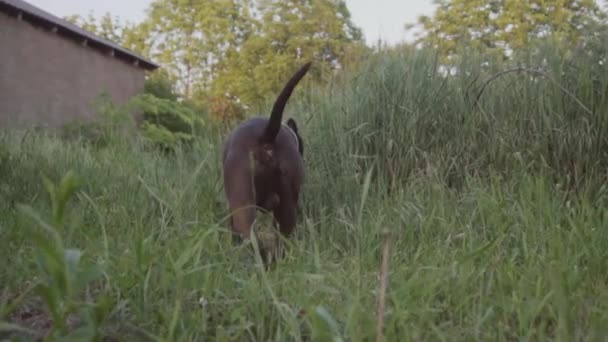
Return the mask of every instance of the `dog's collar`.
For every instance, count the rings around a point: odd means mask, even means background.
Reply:
[[[297,135],[293,129],[284,123],[281,124],[288,129],[288,130],[293,136],[295,140],[297,148],[299,149],[299,141]]]

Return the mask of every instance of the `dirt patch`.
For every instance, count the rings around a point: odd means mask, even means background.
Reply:
[[[8,317],[9,322],[32,331],[36,333],[37,340],[41,340],[50,330],[53,324],[52,318],[49,312],[47,311],[43,302],[39,297],[36,297],[23,304]],[[76,315],[72,315],[68,318],[66,323],[68,330],[72,330],[80,326],[81,321]],[[0,338],[8,338],[27,335],[28,333],[20,332],[9,333],[7,336],[0,335]]]

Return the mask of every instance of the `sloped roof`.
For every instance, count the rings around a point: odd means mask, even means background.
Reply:
[[[22,0],[0,0],[0,11],[12,13],[21,13],[24,20],[57,28],[57,33],[66,36],[82,40],[86,39],[88,46],[105,50],[113,50],[116,57],[138,62],[139,66],[145,69],[153,70],[159,67],[157,64],[117,44],[85,30],[69,22],[28,3]]]

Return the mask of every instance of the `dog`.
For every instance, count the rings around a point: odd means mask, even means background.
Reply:
[[[257,210],[262,209],[273,214],[275,226],[278,222],[279,233],[288,238],[295,229],[299,196],[305,173],[303,158],[304,146],[296,122],[291,118],[285,123],[281,122],[285,106],[294,89],[310,68],[311,61],[296,71],[276,99],[269,118],[255,117],[247,119],[230,132],[224,145],[223,154],[223,176],[224,190],[230,212],[230,224],[235,242],[250,240],[252,227],[255,221]]]

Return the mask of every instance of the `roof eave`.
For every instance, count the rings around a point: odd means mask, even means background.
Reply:
[[[126,58],[136,61],[137,67],[150,71],[154,71],[161,66],[125,48],[113,42],[107,41],[107,40],[92,33],[79,28],[78,29],[88,34],[88,36],[71,28],[70,26],[76,26],[64,20],[57,18],[48,12],[48,16],[53,18],[55,20],[50,20],[26,9],[16,6],[12,3],[0,0],[0,11],[7,12],[7,7],[17,13],[21,13],[21,18],[30,22],[43,23],[50,28],[61,28],[64,32],[83,40],[87,40],[92,39],[98,45],[106,47],[107,49],[114,50],[116,54],[121,55]]]

